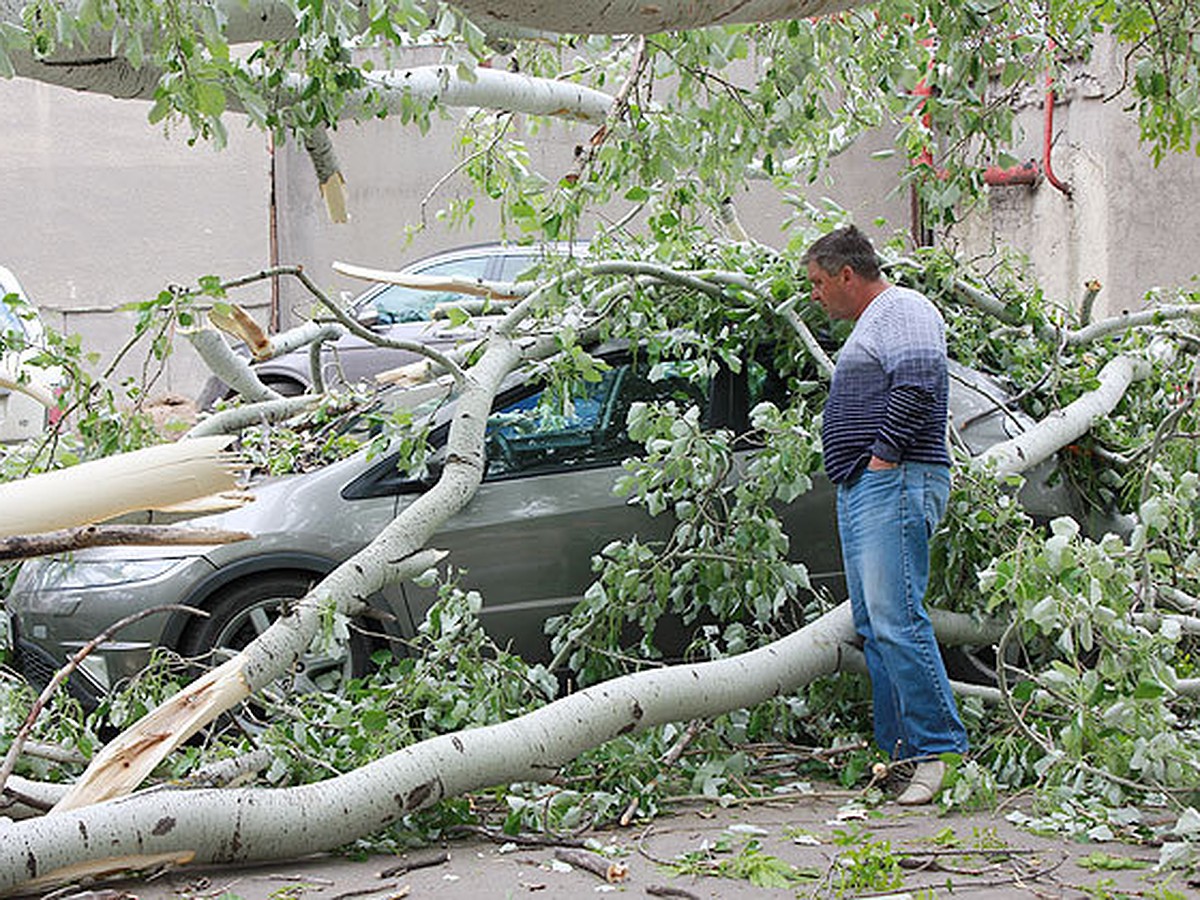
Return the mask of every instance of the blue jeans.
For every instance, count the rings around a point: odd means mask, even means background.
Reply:
[[[966,752],[966,731],[958,715],[931,623],[923,603],[929,575],[929,540],[945,510],[949,493],[949,470],[944,466],[903,462],[897,468],[863,472],[837,488],[839,534],[856,629],[861,638],[872,687],[876,743],[896,760],[948,752]]]

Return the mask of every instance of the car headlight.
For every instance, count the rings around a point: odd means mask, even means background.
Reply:
[[[25,583],[19,586],[22,592],[67,591],[113,586],[152,580],[190,561],[193,557],[157,557],[138,559],[46,559],[22,572],[22,579]]]

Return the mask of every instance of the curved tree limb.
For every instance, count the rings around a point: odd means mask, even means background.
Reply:
[[[462,378],[459,397],[449,431],[444,466],[438,481],[403,510],[369,545],[339,565],[294,606],[238,654],[166,701],[105,747],[55,810],[73,809],[129,792],[144,780],[168,754],[211,721],[292,668],[315,637],[324,614],[331,609],[352,616],[364,606],[367,598],[396,578],[412,577],[428,569],[442,557],[441,552],[424,549],[438,527],[471,499],[484,474],[484,440],[488,417],[496,391],[510,372],[527,358],[541,358],[557,350],[557,339],[549,335],[517,342],[509,336],[531,309],[526,307],[519,316],[516,309],[500,322],[479,359]]]
[[[282,396],[264,384],[245,358],[235,353],[219,332],[211,328],[202,328],[182,331],[183,335],[196,351],[211,372],[236,393],[252,403],[280,400]]]
[[[1027,432],[993,446],[977,459],[977,464],[994,467],[996,474],[1004,475],[1022,472],[1049,458],[1052,454],[1088,431],[1097,420],[1111,412],[1120,401],[1130,384],[1150,374],[1150,365],[1145,361],[1126,355],[1116,357],[1104,366],[1098,376],[1099,386],[1058,411],[1052,412]]]
[[[192,853],[196,862],[263,860],[313,852],[343,845],[354,836],[372,833],[410,812],[472,789],[515,781],[542,780],[583,751],[618,736],[668,722],[686,720],[753,705],[838,670],[842,645],[854,637],[849,605],[844,604],[794,634],[767,647],[730,659],[640,672],[585,689],[511,721],[429,739],[352,772],[317,784],[285,789],[198,790],[182,793],[155,791],[80,809],[64,801],[51,816],[0,827],[0,891],[8,891],[69,865],[132,854]]]

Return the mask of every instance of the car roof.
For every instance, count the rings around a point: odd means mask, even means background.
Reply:
[[[405,265],[401,271],[425,266],[432,262],[463,257],[475,257],[485,255],[528,255],[532,256],[553,255],[569,256],[574,253],[587,254],[588,241],[580,240],[533,243],[487,242],[466,245],[422,256]]]

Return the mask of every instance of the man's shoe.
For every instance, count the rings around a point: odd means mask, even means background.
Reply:
[[[918,763],[910,783],[898,797],[896,802],[901,805],[923,805],[931,803],[934,798],[941,788],[945,773],[945,764],[939,760]]]

